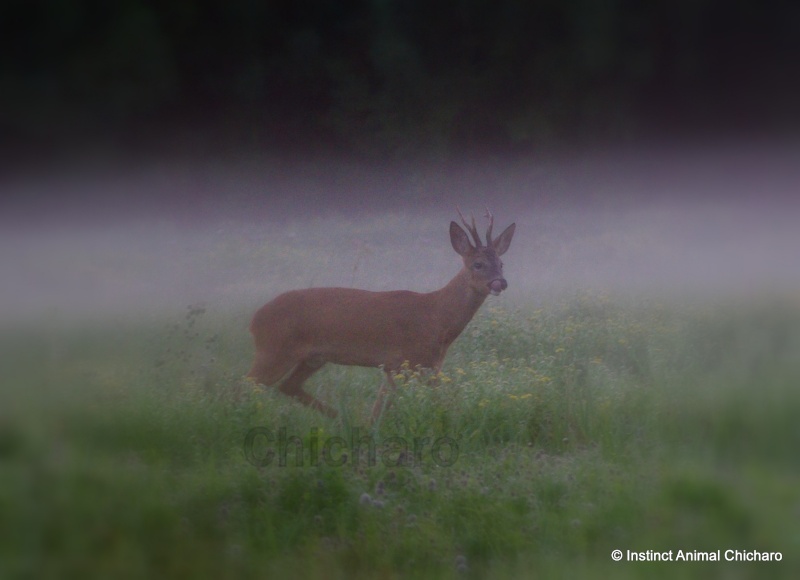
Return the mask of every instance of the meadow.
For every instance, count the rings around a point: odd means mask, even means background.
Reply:
[[[6,323],[0,336],[4,384],[0,396],[0,578],[272,578],[553,578],[796,578],[800,576],[800,318],[796,294],[780,293],[715,300],[581,290],[530,298],[489,300],[453,346],[435,388],[427,385],[425,373],[408,367],[397,379],[401,387],[393,407],[372,427],[368,418],[381,378],[378,370],[328,366],[309,381],[308,390],[340,411],[338,420],[327,419],[270,389],[245,380],[253,348],[246,328],[253,309],[236,304],[189,305],[132,316],[55,322],[46,317]],[[629,562],[629,553],[671,552],[721,553],[722,562]],[[292,261],[329,264],[318,239],[302,250],[290,239]],[[264,252],[274,274],[292,271],[280,252]],[[754,554],[780,553],[780,561],[724,561]],[[217,268],[235,251],[222,242],[213,247]],[[340,271],[345,278],[361,275],[351,253]],[[515,289],[513,259],[506,266],[511,292]],[[611,560],[614,549],[624,553],[621,563]],[[299,285],[286,276],[280,284]]]
[[[661,304],[621,305],[604,296],[577,295],[533,309],[484,308],[456,344],[435,389],[412,369],[404,373],[396,404],[372,431],[367,420],[380,375],[376,371],[333,367],[311,380],[312,389],[340,410],[341,421],[329,421],[273,391],[242,380],[250,344],[239,326],[193,308],[163,328],[85,328],[45,337],[20,331],[4,338],[5,374],[20,387],[4,405],[2,429],[2,577],[242,577],[292,574],[307,577],[537,577],[541,576],[622,577],[797,577],[800,545],[800,430],[796,419],[800,408],[797,313],[773,303],[762,309],[679,309]],[[783,562],[613,562],[609,558],[612,550],[753,550],[782,553]],[[247,450],[244,440],[254,426],[265,430]],[[289,440],[281,461],[280,428]],[[437,458],[432,445],[445,437]],[[429,440],[414,453],[414,440]],[[353,453],[353,433],[362,448]]]

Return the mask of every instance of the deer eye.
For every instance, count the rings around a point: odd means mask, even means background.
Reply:
[[[473,268],[477,270],[481,269],[483,266],[484,265],[480,262],[474,262],[473,264]]]

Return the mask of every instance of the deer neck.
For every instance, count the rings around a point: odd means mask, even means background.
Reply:
[[[443,341],[449,344],[460,334],[486,299],[486,295],[475,291],[470,284],[470,272],[463,268],[447,285],[434,293],[440,315],[441,334]]]

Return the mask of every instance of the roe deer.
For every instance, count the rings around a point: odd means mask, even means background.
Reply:
[[[398,372],[404,363],[439,372],[449,346],[461,333],[489,294],[498,295],[508,287],[502,271],[503,264],[499,257],[508,250],[515,230],[514,223],[492,240],[493,215],[487,210],[488,226],[485,246],[481,241],[473,218],[470,226],[459,210],[462,222],[474,240],[473,246],[464,230],[452,220],[449,229],[452,247],[463,259],[463,267],[447,285],[433,292],[391,291],[377,292],[346,288],[310,288],[283,293],[257,311],[250,325],[256,348],[255,361],[247,376],[262,384],[271,386],[286,376],[277,389],[330,417],[337,417],[336,411],[304,390],[303,383],[326,363],[382,368],[386,376],[372,411],[373,422],[382,413],[389,388],[395,389],[392,374]]]

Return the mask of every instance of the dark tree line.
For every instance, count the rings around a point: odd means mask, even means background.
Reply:
[[[630,138],[647,132],[771,123],[779,127],[792,122],[800,69],[800,9],[798,3],[716,0],[462,0],[227,0],[7,0],[0,4],[0,139],[4,144],[48,142],[78,135],[149,140],[191,129],[226,144],[253,147],[329,147],[385,155],[456,151],[464,149],[521,150],[552,143]]]

